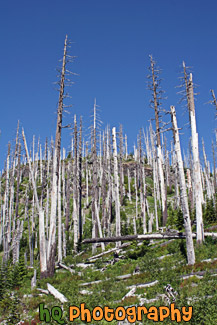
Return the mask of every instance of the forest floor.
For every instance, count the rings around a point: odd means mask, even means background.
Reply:
[[[63,264],[71,269],[65,269],[57,265],[54,277],[40,280],[39,269],[37,269],[37,283],[35,288],[31,290],[31,281],[34,271],[32,267],[28,269],[20,285],[10,290],[10,294],[0,301],[0,320],[1,324],[66,324],[87,324],[78,317],[72,323],[69,319],[69,306],[80,306],[81,303],[85,303],[85,308],[92,310],[97,306],[115,308],[122,306],[126,308],[130,306],[144,306],[148,309],[152,306],[169,306],[174,302],[176,308],[187,306],[193,306],[193,314],[188,324],[217,324],[217,260],[216,239],[206,238],[204,245],[197,246],[195,241],[196,264],[192,266],[187,265],[185,240],[132,242],[122,248],[114,255],[115,250],[98,258],[92,259],[92,244],[82,245],[82,254],[75,256],[69,255],[63,260]],[[40,320],[39,309],[39,304],[44,304],[44,308],[51,310],[53,306],[60,306],[63,311],[59,321],[54,320],[51,315],[49,322]],[[63,303],[50,294],[40,292],[38,288],[47,290],[47,282],[65,296],[68,301]],[[129,324],[127,318],[123,321],[114,320],[109,322],[104,319],[97,321],[91,320],[90,324]],[[135,324],[161,324],[159,314],[154,322],[145,315],[142,320],[133,322]],[[170,316],[164,319],[165,324],[177,323]],[[175,299],[166,292],[165,288],[168,284],[172,287],[171,291]],[[114,243],[106,245],[106,250],[116,249]],[[98,247],[94,255],[101,253],[101,247]],[[182,319],[180,324],[186,323]],[[130,292],[129,296],[124,298]]]

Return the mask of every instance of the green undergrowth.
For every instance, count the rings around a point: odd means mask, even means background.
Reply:
[[[108,263],[113,259],[113,253],[106,254],[93,263],[93,267],[89,266],[84,269],[77,267],[77,263],[85,263],[92,254],[90,247],[85,247],[86,251],[78,257],[67,256],[63,262],[74,269],[75,274],[63,269],[56,270],[54,278],[40,279],[37,271],[37,288],[47,289],[47,283],[51,284],[68,299],[68,303],[63,304],[50,295],[43,295],[36,288],[31,291],[31,279],[33,275],[33,269],[25,269],[22,261],[14,268],[9,264],[6,269],[1,268],[0,300],[0,322],[4,320],[10,324],[15,324],[22,319],[27,325],[31,321],[39,322],[39,303],[43,303],[45,307],[50,309],[54,306],[61,306],[64,310],[65,324],[72,324],[68,320],[68,305],[78,306],[82,303],[91,310],[96,306],[110,306],[110,307],[139,305],[139,298],[143,298],[148,300],[153,299],[157,296],[165,294],[165,285],[170,284],[177,293],[176,306],[193,306],[193,316],[189,324],[216,324],[217,282],[217,261],[203,262],[204,259],[217,259],[216,240],[206,237],[205,243],[198,247],[195,242],[196,262],[194,266],[187,265],[185,243],[181,240],[175,240],[162,247],[156,241],[154,249],[146,240],[139,247],[137,242],[132,242],[130,246],[124,249],[124,258],[112,265]],[[130,291],[128,287],[150,282],[158,280],[155,285],[144,288],[137,288],[135,294],[140,296],[134,296],[121,300]],[[153,305],[157,307],[165,303],[161,298],[157,301],[143,304],[148,308]],[[82,283],[91,282],[101,280],[102,282],[81,287]],[[132,275],[126,279],[117,279],[119,275]],[[187,279],[183,279],[183,275],[188,275],[196,272],[196,274]],[[145,324],[159,323],[146,319]],[[203,278],[198,278],[197,272],[203,272]],[[173,323],[169,318],[163,322],[169,324]],[[140,274],[133,272],[138,265]],[[106,249],[114,248],[114,244],[109,244]],[[7,286],[3,286],[3,280],[7,278]],[[76,324],[85,324],[77,319]],[[100,323],[92,321],[91,325]],[[79,292],[86,289],[83,295]],[[118,322],[112,322],[109,324],[118,324]],[[57,324],[54,320],[50,324]],[[100,324],[107,324],[103,320]],[[100,270],[107,265],[104,271]],[[100,252],[99,247],[96,254]]]

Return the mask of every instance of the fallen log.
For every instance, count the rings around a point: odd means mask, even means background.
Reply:
[[[85,289],[78,292],[81,294],[84,295],[91,295],[94,293],[92,291],[86,290]]]
[[[85,239],[81,242],[84,244],[91,243],[110,242],[126,241],[130,241],[137,240],[137,241],[142,240],[161,239],[184,239],[187,237],[186,236],[184,232],[174,233],[165,232],[167,233],[156,233],[148,234],[136,235],[116,236],[118,237],[92,238]],[[216,238],[217,238],[217,233],[204,233],[204,237],[210,236]],[[196,239],[196,233],[192,233],[192,237]]]
[[[200,261],[203,262],[210,263],[211,261],[211,263],[216,261],[217,259],[217,258],[213,258],[215,259],[205,259]]]
[[[155,248],[159,247],[163,247],[174,241],[176,239],[171,239],[169,240],[165,242],[166,241],[160,242],[159,241],[156,245],[156,242],[152,244],[147,245],[154,249]]]
[[[78,267],[84,268],[84,269],[89,267],[93,267],[93,265],[91,264],[79,263],[75,265]]]
[[[125,300],[127,298],[132,296],[132,294],[133,296],[136,290],[136,286],[133,286],[131,290],[123,297],[121,301]]]
[[[182,276],[180,277],[184,280],[188,279],[192,277],[197,277],[195,278],[202,279],[203,277],[203,275],[191,274],[189,275]]]
[[[107,280],[108,280],[110,279],[107,279],[103,280],[98,280],[90,282],[80,283],[79,286],[86,286],[90,285],[97,284],[101,283]]]
[[[76,272],[74,271],[76,270],[74,270],[60,262],[58,264],[59,267],[65,269],[71,273],[71,274]]]
[[[49,292],[49,291],[44,289],[38,288],[36,288],[36,289],[44,294],[47,294],[48,296]]]
[[[81,283],[77,285],[79,286],[85,286],[101,283],[105,281],[112,280],[112,278],[107,278],[103,280],[96,280],[96,281]],[[133,274],[127,274],[114,277],[113,280],[124,280],[130,278],[132,276],[140,274],[140,272]]]
[[[185,279],[195,276],[199,278],[200,276],[201,278],[207,273],[212,273],[211,276],[213,276],[213,275],[217,270],[217,269],[211,269],[209,270],[210,269],[203,271],[192,272],[192,273],[180,276],[180,278],[184,280]]]
[[[118,251],[121,250],[122,247],[126,247],[131,245],[130,244],[129,242],[128,245],[123,245],[117,248],[114,248],[107,251],[105,251],[97,255],[93,256],[89,258],[88,257],[88,261],[91,261],[99,258],[112,252],[114,252],[118,250]]]
[[[68,302],[67,298],[56,289],[51,285],[52,284],[47,283],[47,287],[50,294],[52,294],[55,298],[59,300],[63,303]]]
[[[140,304],[138,305],[143,306],[145,304],[150,304],[157,301],[161,299],[165,299],[166,297],[166,295],[164,294],[160,294],[158,295],[154,298],[150,299],[144,298],[140,298]]]
[[[128,288],[126,289],[130,289],[135,287],[138,288],[144,288],[153,286],[159,283],[159,282],[158,280],[154,280],[156,281],[149,282],[142,284],[138,284],[126,287]]]

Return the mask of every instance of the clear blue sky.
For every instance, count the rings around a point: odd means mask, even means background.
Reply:
[[[0,63],[1,115],[0,158],[2,167],[7,153],[7,143],[15,137],[17,121],[19,119],[26,132],[29,145],[34,134],[44,142],[45,138],[55,134],[56,122],[56,110],[58,95],[53,84],[57,79],[55,70],[62,55],[64,39],[67,32],[73,42],[70,54],[78,56],[70,69],[80,75],[73,78],[75,83],[70,90],[72,109],[72,115],[65,118],[65,124],[71,122],[74,114],[83,116],[86,129],[90,124],[90,116],[95,96],[101,108],[101,118],[104,124],[118,127],[120,122],[127,133],[131,151],[139,129],[148,125],[148,121],[154,114],[149,107],[150,93],[147,89],[146,75],[148,74],[149,59],[148,55],[152,54],[162,69],[163,87],[168,98],[163,104],[167,110],[171,104],[176,105],[179,127],[187,121],[188,115],[183,115],[183,109],[178,105],[179,97],[175,88],[179,83],[182,61],[185,60],[187,65],[193,66],[194,80],[199,86],[196,107],[199,137],[204,137],[208,155],[211,159],[211,140],[214,136],[215,123],[214,119],[215,111],[211,105],[205,105],[211,98],[209,89],[213,88],[217,95],[217,4],[216,0],[181,0],[158,0],[154,1],[138,0],[49,0],[25,1],[7,0],[0,3],[0,30],[1,58]],[[70,130],[63,130],[64,134],[63,143],[67,149],[70,144]],[[187,146],[190,133],[189,128],[184,128],[183,144]]]

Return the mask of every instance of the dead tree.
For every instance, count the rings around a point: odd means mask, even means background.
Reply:
[[[158,214],[157,207],[157,201],[160,202],[160,192],[158,178],[157,159],[156,150],[154,144],[154,136],[152,126],[150,123],[150,129],[149,127],[150,133],[151,144],[152,150],[152,162],[153,174],[154,192],[154,201],[155,211],[156,227],[157,231],[159,228]]]
[[[120,215],[120,208],[119,189],[119,183],[118,172],[117,153],[116,134],[116,128],[114,127],[112,128],[113,144],[113,150],[114,168],[114,174],[115,192],[115,202],[116,220],[116,236],[120,236],[121,232]],[[117,246],[121,244],[118,241]]]
[[[64,91],[65,83],[65,78],[67,58],[67,34],[66,36],[64,46],[64,52],[63,57],[61,74],[59,95],[57,117],[57,121],[55,143],[55,147],[53,159],[52,181],[51,202],[50,226],[47,256],[48,270],[48,276],[54,276],[55,265],[56,243],[56,226],[57,204],[58,189],[59,173],[60,155],[61,145],[62,118],[63,110]]]
[[[206,186],[206,190],[207,198],[209,199],[213,198],[213,193],[214,195],[212,188],[210,176],[210,173],[207,160],[205,149],[204,140],[202,139],[203,156],[204,160],[204,164],[205,170],[204,169],[205,176]]]
[[[119,134],[119,158],[120,174],[120,202],[121,206],[123,204],[124,188],[124,183],[123,166],[123,129],[122,125],[120,125]]]
[[[110,129],[108,126],[106,131],[107,137],[106,136],[107,141],[106,151],[107,165],[107,176],[108,182],[107,201],[106,199],[107,205],[107,217],[106,215],[107,221],[106,220],[107,227],[107,234],[110,235],[111,231],[112,213],[112,189],[113,179],[112,172],[111,153],[111,142]]]
[[[16,191],[16,195],[15,212],[15,220],[18,216],[19,204],[19,194],[20,178],[20,170],[21,154],[21,144],[19,141],[18,148],[18,161],[16,169],[16,174],[17,172],[16,176],[17,182]]]
[[[154,233],[150,234],[132,235],[128,235],[115,237],[97,238],[90,238],[84,239],[82,243],[86,244],[87,243],[115,242],[122,241],[131,241],[136,240],[140,241],[144,240],[161,239],[184,239],[186,238],[186,234],[182,232],[167,232],[165,233]],[[204,236],[207,237],[217,238],[217,234],[215,233],[204,233]],[[192,237],[196,239],[196,234],[192,232]]]
[[[125,133],[125,158],[127,161],[128,157],[128,151],[127,140],[127,136]]]
[[[106,142],[106,138],[104,132],[103,134],[103,147],[102,166],[102,178],[101,182],[102,196],[102,225],[104,234],[106,234],[108,227],[108,222],[106,204],[106,184],[107,164],[107,157]]]
[[[70,211],[70,204],[71,188],[70,183],[71,185],[71,177],[72,161],[72,157],[70,156],[67,167],[67,173],[66,171],[67,176],[66,183],[66,204],[65,227],[66,231],[70,230],[69,229]]]
[[[5,187],[4,202],[3,221],[3,252],[4,250],[3,261],[6,263],[9,257],[9,238],[10,238],[9,234],[10,230],[9,225],[9,178],[10,158],[10,150],[11,146],[9,142],[8,149],[8,151],[6,165],[6,176]]]
[[[15,172],[16,163],[18,152],[18,145],[19,127],[19,122],[18,120],[16,139],[15,150],[13,160],[13,165],[11,174],[10,195],[9,214],[9,243],[11,240],[11,229],[12,217],[13,219],[13,232],[14,234],[15,227],[15,223],[16,221],[14,211],[14,190]]]
[[[151,101],[152,105],[153,104],[155,115],[156,130],[157,144],[157,158],[159,174],[160,185],[161,193],[162,211],[163,217],[163,225],[167,224],[166,223],[167,217],[167,211],[166,190],[164,177],[163,164],[163,160],[161,143],[161,139],[160,135],[161,131],[160,120],[160,106],[162,98],[162,90],[160,90],[160,81],[158,74],[159,74],[159,70],[155,67],[155,63],[152,57],[153,56],[150,56],[151,64],[150,71],[151,69],[151,77],[150,75],[151,82],[149,86],[152,92],[153,99]]]
[[[102,231],[101,224],[99,216],[98,197],[99,193],[98,184],[98,169],[97,148],[97,126],[96,107],[97,107],[96,103],[96,99],[95,98],[94,107],[94,118],[92,132],[92,152],[91,156],[93,169],[93,174],[92,179],[93,177],[92,186],[92,236],[93,238],[98,237],[98,233],[102,238]],[[105,247],[103,242],[101,245],[102,249],[103,251]],[[93,252],[95,251],[96,245],[93,245]]]
[[[143,233],[144,235],[147,231],[147,227],[146,214],[146,199],[147,201],[146,192],[146,188],[145,173],[145,169],[143,165],[142,170],[143,186],[142,185],[141,192],[141,207],[143,223]],[[156,228],[158,231],[158,221],[156,218]]]
[[[186,237],[187,257],[189,265],[193,265],[195,262],[195,257],[193,241],[192,236],[191,225],[189,209],[188,205],[187,194],[185,178],[184,170],[183,166],[183,162],[181,154],[180,142],[179,138],[179,134],[176,117],[175,107],[171,105],[171,116],[173,127],[173,132],[175,151],[177,159],[177,163],[179,179],[180,186],[181,206],[183,214]]]
[[[39,242],[40,260],[40,264],[41,278],[46,277],[48,276],[46,249],[45,235],[44,218],[44,212],[41,205],[40,205],[37,192],[36,184],[34,176],[33,170],[30,159],[27,145],[25,137],[24,130],[22,130],[23,141],[24,143],[26,154],[27,159],[29,166],[30,175],[32,184],[35,201],[39,216]]]
[[[23,225],[24,221],[17,220],[17,224],[15,232],[13,239],[12,245],[13,253],[13,264],[15,264],[19,262],[20,245],[20,241],[22,237],[23,229]]]
[[[128,196],[130,203],[132,201],[131,198],[131,179],[130,172],[129,168],[127,168],[128,178]]]
[[[73,166],[73,223],[74,243],[74,249],[77,253],[78,239],[78,173],[77,169],[78,165],[77,161],[78,161],[77,142],[77,127],[76,114],[74,117],[74,147]]]
[[[58,189],[58,202],[57,206],[58,214],[58,262],[61,262],[62,260],[62,221],[61,200],[61,193],[62,195],[61,186],[61,162],[60,160],[59,167],[59,172]]]
[[[204,233],[202,213],[203,193],[202,185],[201,180],[200,161],[199,156],[198,135],[196,127],[196,120],[195,111],[194,96],[193,85],[192,74],[190,74],[189,80],[187,86],[187,96],[189,112],[191,128],[192,153],[193,157],[193,180],[195,197],[196,209],[197,231],[197,241],[200,245],[204,240]]]
[[[82,202],[82,119],[80,116],[80,122],[79,135],[79,139],[78,158],[78,185],[79,189],[78,194],[79,194],[78,201],[78,211],[79,229],[79,244],[82,240]]]
[[[217,189],[216,174],[216,164],[215,153],[214,144],[212,141],[212,145],[213,159],[213,171],[214,185],[214,191],[215,193]]]
[[[134,184],[135,192],[136,202],[136,206],[135,215],[133,217],[133,224],[134,234],[137,234],[136,221],[138,217],[138,199],[137,184],[137,173],[135,168],[134,173]]]
[[[143,128],[143,131],[144,138],[146,149],[147,161],[148,165],[151,165],[152,167],[152,157],[150,147],[149,141],[148,130],[146,130],[146,134],[147,134],[146,136]]]

